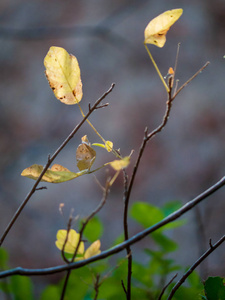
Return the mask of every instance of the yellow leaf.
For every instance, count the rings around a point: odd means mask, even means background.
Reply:
[[[79,145],[76,151],[76,153],[77,167],[78,167],[80,171],[86,170],[90,170],[91,167],[94,162],[95,158],[96,158],[96,154],[95,150],[91,147],[89,142],[88,141],[87,136],[83,136],[81,140],[82,140],[82,144]]]
[[[147,44],[153,44],[157,46],[158,47],[163,47],[166,41],[166,35],[171,26],[179,19],[183,12],[183,9],[172,9],[174,10],[170,10],[166,11],[155,18],[149,22],[149,23],[145,29],[144,35],[145,39],[144,43]]]
[[[122,169],[127,167],[129,165],[130,161],[130,157],[128,156],[126,157],[125,157],[119,160],[115,160],[109,163],[114,169],[114,170],[118,171]]]
[[[66,168],[60,165],[56,164],[52,166],[52,168],[47,170],[43,176],[41,181],[43,181],[53,183],[59,183],[71,180],[83,175],[87,173],[87,169],[81,172],[75,173],[70,171]],[[37,180],[41,173],[43,169],[43,166],[35,164],[23,170],[22,174],[21,175],[32,179]]]
[[[74,253],[79,241],[80,234],[75,231],[76,230],[70,229],[67,239],[67,241],[64,248],[64,252],[72,254]],[[55,242],[56,246],[59,250],[62,250],[64,244],[66,239],[67,234],[67,230],[59,230],[56,235],[57,241]],[[82,241],[79,246],[77,254],[82,255],[84,254],[84,244]]]
[[[46,76],[53,91],[57,99],[64,103],[69,105],[76,104],[81,101],[83,95],[79,64],[75,56],[71,55],[64,49],[60,47],[51,47],[48,52],[44,60],[44,64],[46,69]]]
[[[113,148],[113,143],[110,141],[106,141],[105,143],[105,147],[108,152],[111,152]]]
[[[101,253],[101,252],[100,248],[101,244],[100,240],[96,240],[95,242],[90,245],[90,246],[85,252],[84,258],[86,259]]]

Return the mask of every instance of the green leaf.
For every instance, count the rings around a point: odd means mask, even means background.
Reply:
[[[88,170],[86,170],[76,173],[70,171],[62,166],[56,164],[52,166],[52,168],[47,170],[43,176],[41,181],[43,181],[53,183],[59,183],[71,180],[88,173]],[[25,169],[21,174],[21,176],[24,176],[32,179],[37,180],[43,170],[43,166],[35,164]]]
[[[97,216],[96,216],[90,220],[85,228],[84,235],[88,240],[88,241],[93,242],[99,239],[101,236],[103,232],[103,226],[101,222]]]
[[[20,300],[29,299],[33,299],[33,289],[31,280],[27,277],[21,276],[12,276],[10,280],[11,280],[11,282],[12,292],[14,296],[14,300]]]
[[[177,250],[178,246],[177,243],[172,240],[163,234],[158,232],[153,232],[151,235],[155,242],[161,247],[163,251],[168,252],[172,252],[176,250]]]
[[[225,298],[225,292],[224,279],[220,277],[210,277],[205,281],[204,286],[205,292],[207,299],[208,300],[224,300]]]
[[[164,215],[162,211],[158,208],[150,204],[143,202],[137,202],[132,205],[130,213],[133,218],[143,226],[146,228],[147,228],[157,223],[163,219]]]
[[[59,299],[59,294],[60,296],[61,291],[58,286],[55,286],[51,285],[47,287],[43,292],[40,299],[41,300],[58,299]]]
[[[5,269],[7,268],[8,254],[6,250],[2,248],[0,248],[0,267],[1,269]]]

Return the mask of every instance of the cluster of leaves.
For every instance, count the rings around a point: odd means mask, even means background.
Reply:
[[[155,240],[155,250],[149,249],[144,250],[146,261],[142,262],[133,261],[133,279],[132,294],[134,299],[159,299],[161,291],[165,284],[166,280],[172,278],[174,272],[182,271],[182,267],[176,264],[174,260],[168,258],[168,254],[178,249],[178,244],[166,235],[166,231],[182,225],[185,222],[177,221],[172,224],[162,229],[156,234],[148,237]],[[95,294],[94,287],[95,285],[94,278],[98,278],[98,274],[106,274],[100,278],[99,287],[99,299],[125,299],[122,291],[121,280],[125,280],[127,270],[123,259],[118,259],[116,267],[112,268],[109,261],[96,262],[94,266],[81,268],[72,273],[67,288],[67,298],[72,300],[75,294],[77,300],[89,299],[93,299]],[[194,272],[188,277],[188,286],[183,286],[178,290],[173,299],[182,300],[196,299],[209,300],[220,300],[225,299],[225,280],[220,277],[210,277],[202,284],[198,274]],[[165,217],[181,205],[177,202],[171,202],[165,205],[161,208],[142,202],[135,202],[130,210],[130,216],[140,225],[146,228]],[[18,276],[14,276],[0,283],[0,290],[6,295],[13,295],[15,300],[30,299],[37,299],[34,295],[34,290],[32,281],[28,277]],[[85,238],[93,242],[101,237],[103,233],[103,226],[98,217],[94,217],[88,224],[84,233]],[[63,281],[56,285],[50,285],[45,288],[40,297],[41,300],[58,299],[62,289]],[[0,265],[1,269],[8,269],[8,257],[7,253],[4,249],[0,249]],[[161,299],[166,299],[173,285],[166,292]],[[149,212],[154,212],[149,219]],[[116,243],[122,238],[118,237]],[[58,246],[61,249],[62,244]]]
[[[94,258],[102,253],[100,249],[101,244],[100,239],[104,228],[96,215],[105,203],[109,190],[122,170],[125,182],[124,195],[124,238],[118,237],[115,244],[121,244],[128,241],[128,226],[127,221],[129,197],[132,188],[135,175],[145,146],[150,139],[164,128],[168,120],[172,102],[182,88],[196,76],[196,74],[177,91],[177,85],[172,96],[175,71],[170,67],[168,85],[160,72],[146,44],[152,44],[158,47],[163,47],[166,41],[166,35],[171,26],[178,20],[183,13],[183,9],[175,9],[165,12],[149,22],[144,32],[144,45],[168,94],[167,108],[161,125],[150,133],[146,131],[136,164],[129,184],[125,169],[130,165],[130,155],[122,157],[120,151],[113,148],[113,142],[104,139],[88,119],[91,112],[106,105],[100,105],[101,98],[92,109],[89,104],[89,112],[85,115],[80,105],[83,96],[80,69],[76,57],[68,53],[65,49],[58,47],[51,47],[44,60],[47,78],[56,98],[66,105],[77,105],[84,120],[78,125],[81,126],[86,120],[103,143],[90,143],[86,135],[81,138],[81,144],[77,147],[76,156],[78,172],[73,172],[61,165],[55,164],[50,168],[51,164],[58,154],[77,131],[74,130],[49,160],[46,166],[35,164],[23,170],[21,175],[36,180],[37,185],[41,180],[52,183],[59,183],[74,179],[81,176],[95,172],[109,164],[115,171],[114,177],[107,180],[103,192],[103,199],[99,205],[81,225],[81,231],[77,232],[71,228],[72,219],[69,220],[67,228],[58,230],[56,237],[56,246],[61,252],[62,257],[68,266]],[[168,254],[178,249],[178,244],[167,235],[167,231],[182,225],[182,221],[175,221],[158,226],[157,230],[152,231],[150,237],[157,247],[144,250],[146,258],[145,263],[133,260],[130,245],[125,246],[127,253],[128,267],[124,264],[125,258],[117,261],[116,267],[112,268],[109,260],[97,261],[94,266],[79,268],[71,274],[72,268],[67,270],[66,280],[61,282],[57,285],[48,286],[41,295],[41,300],[58,299],[60,294],[63,300],[67,288],[66,296],[72,300],[76,294],[76,299],[97,299],[97,295],[100,299],[124,299],[124,291],[127,299],[130,299],[131,290],[130,285],[132,273],[132,298],[137,299],[165,299],[170,295],[174,285],[171,279],[169,288],[166,284],[175,272],[183,270],[174,260],[168,258]],[[197,273],[193,272],[188,278],[188,285],[180,287],[172,299],[196,299],[209,300],[216,299],[220,300],[225,299],[224,279],[219,277],[209,277],[203,285]],[[173,202],[167,204],[160,208],[144,202],[136,202],[130,208],[130,217],[144,228],[142,232],[152,227],[179,210],[179,203]],[[27,299],[34,299],[32,283],[27,277],[17,276],[12,276],[0,283],[0,288],[5,296],[12,295],[14,300]],[[117,158],[108,162],[96,169],[92,169],[97,153],[93,147],[102,147]],[[17,212],[13,220],[6,230],[1,240],[1,244],[21,211],[36,189],[36,184]],[[7,260],[7,253],[0,248],[0,266],[3,270],[8,269]],[[85,250],[85,239],[91,243]],[[217,247],[211,244],[211,252]],[[127,287],[123,284],[127,277]]]

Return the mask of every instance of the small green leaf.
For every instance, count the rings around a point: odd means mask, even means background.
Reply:
[[[153,225],[162,220],[164,216],[161,210],[158,208],[154,206],[144,202],[137,202],[132,205],[130,213],[133,218],[143,226],[146,228],[147,228]]]
[[[90,220],[85,228],[84,235],[88,240],[88,241],[93,242],[99,239],[101,236],[103,232],[103,227],[101,222],[97,216],[96,216]]]
[[[61,291],[59,287],[57,286],[55,286],[51,285],[47,287],[42,294],[40,300],[58,299]]]
[[[21,276],[12,276],[10,280],[11,280],[12,294],[13,292],[14,298],[12,299],[16,300],[33,299],[33,291],[32,284],[31,280],[27,277]]]
[[[176,250],[177,250],[178,246],[175,242],[163,234],[159,232],[153,232],[151,235],[155,242],[166,252],[172,252]]]
[[[205,292],[207,299],[208,300],[224,300],[225,298],[225,292],[224,279],[220,277],[210,277],[205,281],[204,286]]]
[[[0,248],[0,267],[1,269],[5,269],[7,268],[8,254],[6,250],[2,248]]]

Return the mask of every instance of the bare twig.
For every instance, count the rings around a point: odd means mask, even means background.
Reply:
[[[179,88],[173,96],[172,98],[174,99],[180,92],[183,88],[187,86],[192,80],[208,66],[210,62],[208,62],[210,61],[206,62],[206,64],[201,68],[190,78]]]
[[[123,219],[124,235],[125,241],[129,239],[128,228],[128,222],[127,217],[128,219],[128,214],[129,198],[127,197],[128,185],[128,176],[125,170],[123,170],[124,180],[124,214]],[[125,288],[123,280],[122,282],[123,290],[124,290],[126,295],[126,299],[129,300],[131,299],[131,285],[132,265],[132,252],[130,247],[129,244],[126,248],[127,255],[128,261],[127,280],[127,288]]]
[[[109,181],[110,180],[107,180],[104,191],[103,197],[100,203],[97,207],[86,219],[83,223],[81,229],[79,233],[79,240],[75,250],[72,257],[71,262],[73,262],[76,256],[80,245],[82,241],[83,233],[87,224],[101,209],[104,205],[106,201],[109,191],[110,186]],[[63,287],[63,289],[61,295],[60,300],[63,300],[65,296],[65,294],[69,279],[72,269],[68,269],[67,272]]]
[[[210,242],[210,248],[194,263],[182,277],[173,288],[167,299],[167,300],[171,300],[173,296],[179,287],[184,283],[187,278],[197,267],[200,263],[204,260],[217,248],[225,241],[225,235],[213,245]]]
[[[1,246],[8,233],[17,219],[20,214],[27,203],[36,190],[37,187],[43,176],[51,164],[57,156],[73,137],[80,128],[84,123],[89,116],[96,110],[103,99],[111,92],[115,85],[116,84],[112,84],[108,91],[101,96],[94,104],[91,109],[82,120],[73,130],[64,141],[61,145],[55,152],[53,155],[48,157],[48,160],[42,171],[40,175],[33,186],[31,190],[28,194],[15,213],[13,217],[6,228],[1,238],[0,242],[0,246]]]
[[[175,274],[172,278],[166,285],[162,290],[158,298],[158,300],[161,300],[164,293],[167,288],[173,281],[177,276],[179,274]]]
[[[100,276],[98,273],[96,276],[96,280],[94,286],[95,293],[94,300],[97,300],[99,291],[99,288],[101,284],[99,281],[100,280]]]
[[[96,261],[104,259],[116,253],[118,253],[125,249],[129,245],[135,244],[136,243],[153,232],[154,232],[160,228],[173,221],[174,221],[197,205],[198,204],[221,188],[225,185],[225,175],[217,182],[208,189],[198,196],[192,200],[187,203],[179,209],[165,218],[161,221],[146,229],[125,241],[105,251],[104,251],[97,255],[81,261],[71,263],[67,265],[62,265],[48,268],[40,269],[27,269],[19,267],[6,271],[0,272],[0,278],[8,277],[14,275],[30,276],[43,275],[48,275],[57,273],[65,271],[71,269],[77,269]]]

